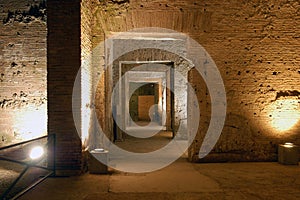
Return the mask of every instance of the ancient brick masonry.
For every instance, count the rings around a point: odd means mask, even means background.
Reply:
[[[46,22],[46,8],[45,1],[19,0],[11,1],[1,1],[0,6],[0,117],[0,146],[26,139],[47,134],[46,125],[47,100],[46,83],[46,37],[47,33]],[[31,123],[29,120],[30,117],[35,119],[35,123]]]
[[[102,76],[100,83],[93,83],[94,77],[100,74],[98,70],[104,66],[104,53],[96,48],[112,32],[120,32],[143,27],[162,27],[185,33],[204,47],[216,63],[224,82],[227,98],[227,116],[221,137],[210,155],[201,161],[265,161],[276,160],[278,143],[293,142],[300,145],[299,126],[300,128],[299,116],[300,40],[299,0],[246,1],[232,0],[197,1],[183,0],[174,1],[160,0],[144,1],[134,0],[130,1],[124,0],[55,0],[47,1],[47,15],[45,1],[21,0],[8,0],[0,2],[0,145],[7,144],[27,136],[34,136],[34,130],[29,128],[23,129],[21,127],[36,127],[36,123],[40,125],[39,134],[57,133],[57,167],[62,174],[79,173],[82,165],[82,143],[74,124],[72,112],[72,94],[75,77],[81,65],[85,68],[85,78],[90,81],[88,94],[97,87],[98,103],[91,100],[86,107],[87,111],[95,104],[101,124],[105,125],[107,104],[102,100],[105,96],[105,80]],[[188,152],[190,160],[199,161],[197,155],[209,122],[210,112],[210,101],[209,94],[199,75],[193,69],[189,74],[190,80],[198,96],[202,116],[197,136]],[[286,118],[286,122],[295,120],[295,125],[283,130],[278,120]],[[37,116],[33,124],[24,124],[27,115],[30,118]],[[95,71],[89,70],[92,66],[98,66]],[[78,104],[83,103],[78,99]]]
[[[183,1],[123,1],[119,2],[109,1],[94,2],[93,45],[95,46],[104,39],[100,33],[120,32],[143,27],[163,27],[185,33],[194,39],[207,50],[215,62],[220,72],[224,82],[227,96],[227,115],[225,125],[220,138],[212,153],[204,161],[264,161],[277,159],[277,145],[286,141],[292,141],[299,144],[300,140],[299,133],[299,121],[290,128],[282,131],[279,119],[291,119],[299,120],[299,82],[300,75],[299,71],[300,61],[299,56],[300,44],[299,40],[300,30],[295,27],[300,27],[299,14],[299,1],[240,1],[236,0],[224,1]],[[210,110],[202,108],[202,120],[198,134],[190,149],[190,159],[198,162],[197,155],[209,122]],[[210,106],[209,94],[203,85],[194,84],[199,97],[200,106]],[[278,100],[277,97],[283,93],[288,94]],[[190,74],[191,81],[195,80],[196,75]]]
[[[55,133],[57,137],[56,165],[58,174],[69,174],[80,173],[81,169],[81,141],[74,124],[72,110],[72,97],[73,87],[76,75],[80,67],[81,54],[80,47],[80,1],[69,1],[47,1],[48,15],[48,36],[47,45],[48,49],[47,53],[48,67],[47,65],[48,75],[47,79],[48,93],[48,133]]]

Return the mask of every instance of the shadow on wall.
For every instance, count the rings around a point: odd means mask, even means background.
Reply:
[[[36,19],[42,20],[42,21],[46,22],[47,18],[46,11],[46,1],[44,0],[37,5],[30,5],[29,10],[25,11],[18,10],[14,11],[10,11],[10,9],[7,14],[7,17],[3,19],[3,24],[9,24],[14,22],[18,22],[29,23],[35,20]]]

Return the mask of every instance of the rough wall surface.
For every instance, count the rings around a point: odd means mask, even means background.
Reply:
[[[187,79],[188,70],[192,67],[190,63],[177,55],[172,53],[156,49],[143,49],[130,52],[121,56],[115,60],[114,60],[112,68],[112,81],[109,87],[110,91],[107,93],[111,93],[107,96],[107,100],[110,100],[112,91],[117,84],[120,79],[119,72],[119,66],[120,62],[125,61],[148,61],[146,60],[155,61],[173,61],[173,67],[168,66],[166,69],[173,68],[178,74],[174,75],[174,86],[175,84],[174,93],[174,122],[172,125],[175,132],[176,132],[181,124],[182,126],[181,128],[186,127],[185,123],[187,116],[187,99],[186,101],[187,95],[186,86],[182,79],[178,75],[179,73],[183,77]],[[141,67],[144,65],[129,65],[127,67],[122,65],[122,74],[135,68]],[[184,133],[180,135],[176,134],[178,138],[186,139],[188,134]],[[169,131],[171,125],[170,118],[169,120],[167,116],[166,125]],[[171,98],[171,93],[167,91],[167,99]],[[171,113],[170,108],[167,108],[167,113]],[[144,41],[134,41],[143,44]],[[118,47],[115,49],[119,49],[118,45],[114,44]],[[155,69],[159,71],[163,69]],[[107,120],[111,120],[110,116]],[[122,108],[123,112],[126,109]],[[115,100],[117,103],[118,101],[116,98]],[[168,43],[165,40],[164,43]]]
[[[72,110],[72,95],[75,78],[81,65],[81,53],[80,49],[81,45],[80,40],[81,33],[80,29],[81,25],[80,20],[80,1],[68,0],[54,0],[50,1],[47,1],[48,15],[48,19],[47,23],[48,27],[48,36],[47,45],[48,49],[47,54],[47,62],[48,77],[47,81],[48,87],[48,133],[56,133],[56,166],[58,175],[78,174],[81,170],[82,160],[82,149],[81,141],[74,124]]]
[[[93,80],[92,61],[92,25],[91,27],[92,20],[91,11],[92,7],[91,1],[83,0],[81,3],[81,76],[80,80],[81,84],[81,109],[77,111],[81,111],[81,122],[80,133],[82,140],[84,146],[85,146],[88,138],[89,132],[92,132],[91,127],[92,115],[91,117],[92,98],[93,100],[92,93],[93,90],[92,85]]]
[[[241,0],[228,0],[197,1],[183,0],[178,1],[156,0],[103,0],[99,1],[55,0],[47,1],[48,42],[46,46],[46,34],[47,36],[45,5],[44,1],[22,0],[0,0],[0,115],[0,141],[2,145],[27,136],[33,137],[37,134],[45,134],[47,108],[45,106],[48,100],[48,133],[57,133],[57,166],[60,171],[80,171],[82,163],[81,142],[74,125],[72,111],[72,94],[74,81],[78,70],[92,47],[93,60],[88,61],[100,67],[96,74],[100,73],[104,63],[104,53],[102,48],[97,46],[112,32],[120,32],[143,27],[162,27],[188,34],[207,50],[217,65],[223,78],[227,95],[227,117],[222,134],[212,153],[204,161],[253,160],[276,160],[277,144],[288,141],[300,145],[299,129],[300,59],[300,26],[299,13],[300,6],[298,0]],[[209,121],[210,113],[209,107],[210,103],[209,95],[196,72],[191,72],[190,77],[195,89],[198,93],[200,106],[206,112],[203,112],[197,137],[190,149],[190,160],[197,161],[198,152]],[[105,79],[101,78],[98,94],[102,99],[105,95]],[[100,105],[97,110],[105,109],[105,102],[100,100]],[[46,54],[48,61],[48,80],[46,83]],[[35,117],[40,120],[25,124]],[[107,111],[101,114],[107,117]],[[36,124],[41,125],[38,130]]]
[[[0,146],[20,141],[29,139],[47,134],[47,130],[46,126],[47,122],[46,74],[46,37],[47,33],[46,20],[46,8],[45,1],[41,0],[37,1],[31,0],[2,0],[0,3],[0,117]]]
[[[212,57],[218,67],[224,82],[227,96],[227,117],[222,134],[212,154],[205,159],[209,161],[248,160],[276,160],[277,144],[289,141],[300,144],[299,129],[300,125],[299,104],[299,95],[300,87],[299,83],[300,73],[299,69],[300,61],[299,53],[300,49],[299,11],[300,7],[298,0],[281,0],[277,1],[255,0],[236,0],[190,1],[186,0],[176,1],[141,1],[133,0],[131,1],[102,1],[95,3],[93,12],[94,17],[93,38],[94,45],[104,40],[103,33],[120,32],[143,27],[163,27],[186,33],[204,47]],[[197,161],[197,153],[201,145],[204,133],[209,121],[209,109],[207,109],[205,123],[201,124],[197,137],[191,147],[190,154],[191,160]],[[209,94],[199,95],[199,102],[209,106]],[[195,88],[202,93],[205,89],[196,84]],[[288,122],[295,122],[287,127]]]

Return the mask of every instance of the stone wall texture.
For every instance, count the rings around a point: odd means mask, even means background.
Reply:
[[[93,38],[94,45],[104,40],[103,33],[128,31],[135,28],[152,27],[162,27],[185,33],[205,48],[215,62],[220,72],[224,82],[227,98],[227,116],[221,136],[212,153],[201,161],[232,161],[236,160],[253,161],[259,161],[276,160],[278,144],[289,141],[300,144],[299,99],[300,58],[298,53],[300,49],[299,12],[300,6],[297,0],[288,1],[284,0],[274,1],[255,0],[251,1],[247,0],[241,1],[236,0],[190,1],[185,0],[179,1],[139,1],[135,0],[129,1],[112,1],[94,1],[93,12],[94,19]],[[190,78],[199,96],[199,104],[203,109],[198,134],[189,151],[191,161],[198,161],[198,153],[209,122],[210,114],[210,101],[209,94],[204,85],[199,83],[201,76],[191,73]],[[194,84],[196,76],[198,84]]]
[[[300,75],[300,2],[296,0],[215,0],[208,1],[172,0],[50,0],[46,2],[29,0],[1,0],[0,6],[0,146],[26,138],[49,133],[57,134],[56,162],[58,170],[67,175],[68,170],[79,172],[82,168],[82,142],[74,125],[72,110],[72,94],[75,78],[81,65],[86,67],[85,76],[88,80],[88,93],[97,86],[97,99],[93,103],[93,98],[85,100],[87,112],[95,105],[105,130],[109,130],[109,125],[103,120],[109,116],[106,111],[108,104],[103,100],[107,91],[105,77],[101,76],[100,81],[96,82],[98,75],[105,75],[105,54],[101,44],[112,32],[123,32],[134,28],[153,27],[168,28],[188,35],[205,48],[217,65],[224,82],[227,98],[227,116],[221,136],[211,154],[200,161],[265,161],[276,160],[277,145],[284,142],[293,142],[300,145],[300,118],[299,109],[300,87],[299,81]],[[199,104],[203,111],[197,136],[189,150],[190,161],[199,161],[198,153],[209,122],[211,101],[205,85],[197,72],[193,70],[189,72],[189,78],[198,96]],[[90,125],[83,130],[90,130]],[[37,125],[41,125],[37,133]],[[93,58],[88,58],[91,52]],[[29,118],[38,120],[24,120]]]
[[[46,3],[42,0],[37,1],[29,0],[10,0],[8,1],[0,1],[0,117],[0,146],[40,136],[47,134],[47,94],[46,90],[47,86],[46,79],[46,37],[47,33],[46,20]]]
[[[53,0],[51,1],[47,1],[48,17],[47,24],[48,28],[47,47],[47,66],[48,112],[48,134],[56,134],[56,163],[57,175],[79,174],[81,172],[82,162],[82,144],[74,123],[72,108],[72,95],[75,79],[78,71],[81,65],[81,40],[80,1],[74,0]]]
[[[186,124],[184,124],[187,118],[187,87],[181,77],[187,78],[188,70],[192,67],[190,63],[183,58],[173,53],[157,49],[142,49],[133,51],[123,55],[118,58],[114,60],[112,67],[112,83],[109,87],[110,91],[107,93],[112,93],[121,77],[127,71],[133,70],[137,68],[141,68],[147,65],[136,64],[134,65],[122,66],[122,74],[120,77],[119,70],[119,63],[123,61],[163,61],[171,61],[173,62],[172,66],[166,67],[167,69],[171,68],[178,73],[174,76],[174,115],[173,124],[171,121],[171,107],[169,102],[166,109],[168,114],[167,116],[166,123],[167,130],[173,129],[176,133],[180,125],[187,127]],[[171,92],[169,91],[171,87],[168,82],[167,94],[166,94],[168,101],[171,99]],[[146,44],[150,40],[135,40],[136,43],[142,44]],[[180,135],[176,134],[178,138],[187,138],[187,133],[183,133]],[[164,71],[165,66],[156,67],[155,67],[157,71]],[[117,49],[120,49],[122,45],[118,46],[118,42],[114,42]],[[129,44],[135,42],[130,40],[126,42]],[[112,97],[108,94],[107,102]],[[169,41],[164,41],[162,47]],[[126,44],[122,47],[126,48]],[[150,66],[147,70],[151,70]],[[111,120],[111,118],[107,118],[107,120]],[[178,74],[182,76],[179,78]],[[122,108],[123,112],[126,110]],[[174,41],[169,43],[175,43]],[[118,102],[118,99],[115,100]]]

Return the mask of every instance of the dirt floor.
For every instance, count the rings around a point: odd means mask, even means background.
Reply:
[[[37,181],[50,172],[50,170],[47,170],[36,167],[33,167],[34,165],[39,166],[46,167],[46,157],[43,158],[36,161],[30,160],[28,155],[32,147],[38,144],[41,145],[45,145],[45,140],[41,140],[37,142],[31,142],[30,144],[18,145],[14,147],[8,148],[0,151],[0,199],[4,198],[4,196],[9,199],[28,187],[29,186]],[[19,178],[18,182],[15,185],[9,192],[7,192],[10,187],[14,182],[14,181]],[[10,159],[10,161],[4,160],[6,159]],[[23,173],[22,177],[19,175]],[[4,194],[7,193],[7,195]]]
[[[22,196],[19,200],[109,200],[190,200],[223,199],[227,200],[251,199],[272,200],[293,199],[297,200],[300,199],[300,165],[282,165],[278,163],[216,163],[189,163],[185,154],[175,162],[165,168],[149,173],[142,173],[138,174],[121,172],[110,168],[108,175],[99,175],[87,173],[81,176],[71,177],[56,177],[48,178],[43,182]],[[131,151],[140,152],[150,152],[163,146],[171,140],[171,135],[167,132],[163,132],[149,140],[137,139],[130,137],[126,137],[125,141],[118,143],[120,147]],[[126,158],[122,164],[132,160]]]
[[[152,199],[159,200],[165,199],[186,200],[211,199],[281,199],[300,199],[300,167],[283,165],[276,163],[224,163],[196,164],[188,163],[185,158],[181,158],[171,165],[161,170],[150,173],[140,174],[132,174],[113,171],[108,175],[99,175],[87,174],[76,177],[49,178],[45,181],[24,195],[20,200],[37,200],[41,199],[45,200],[49,199],[54,200],[113,200],[117,199],[128,200],[143,199],[148,200]]]

